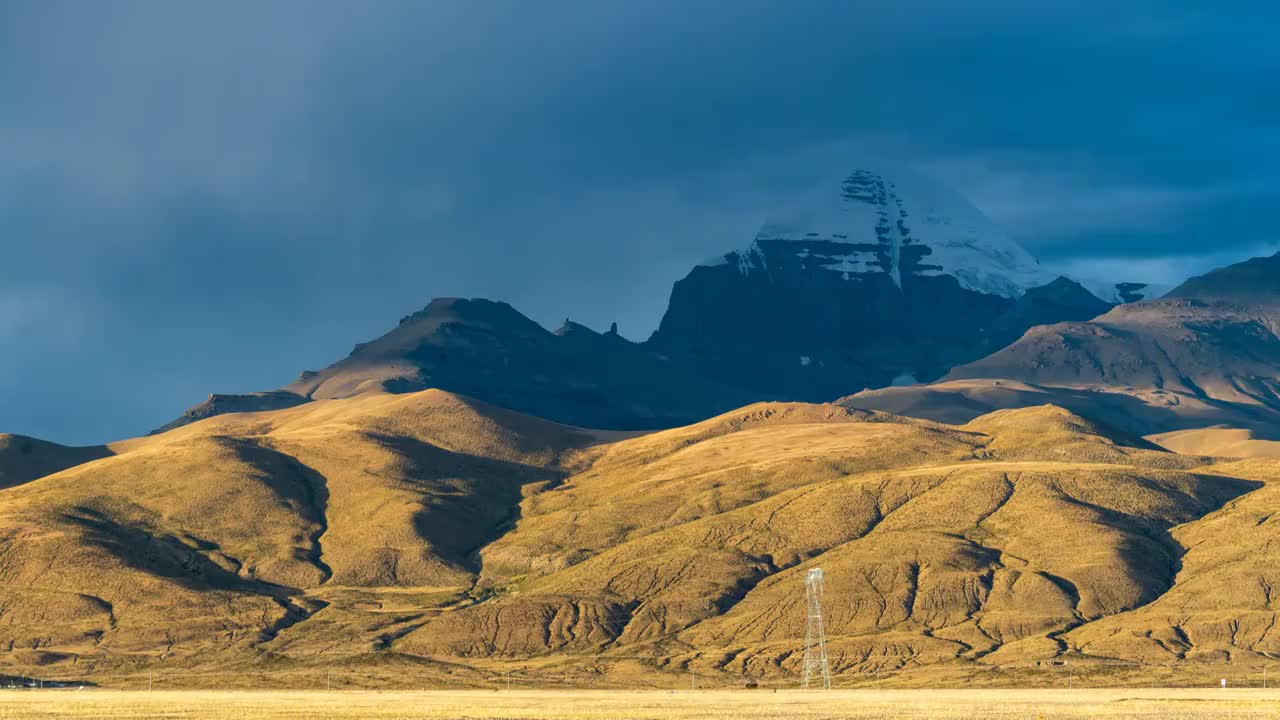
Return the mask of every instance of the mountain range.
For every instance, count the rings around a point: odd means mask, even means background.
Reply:
[[[1092,319],[1125,298],[1140,298],[1146,285],[1120,282],[1101,297],[1080,283],[1047,270],[978,211],[946,188],[910,173],[859,170],[819,187],[814,196],[766,223],[747,249],[728,253],[696,267],[675,285],[659,327],[646,342],[632,343],[611,330],[602,334],[569,320],[553,334],[504,303],[480,299],[439,299],[405,318],[386,335],[356,346],[348,357],[320,371],[304,371],[296,381],[278,390],[241,395],[214,394],[161,429],[226,412],[277,409],[313,400],[342,398],[373,390],[404,392],[437,387],[559,422],[609,429],[656,429],[688,424],[759,399],[822,402],[868,388],[936,379],[958,365],[979,359],[1041,324]]]
[[[676,284],[660,327],[643,343],[568,321],[553,333],[503,302],[439,298],[341,360],[274,391],[212,397],[149,436],[78,449],[17,435],[0,435],[0,674],[130,686],[154,672],[190,685],[314,685],[318,673],[363,686],[484,685],[513,674],[528,684],[663,686],[690,672],[714,684],[795,682],[805,636],[804,573],[822,567],[828,649],[838,684],[1054,684],[1063,670],[1104,683],[1200,682],[1271,666],[1279,656],[1275,508],[1280,475],[1280,254],[1218,269],[1149,300],[1140,282],[1106,286],[1049,272],[957,196],[911,174],[855,171],[770,220],[747,247],[697,266]]]

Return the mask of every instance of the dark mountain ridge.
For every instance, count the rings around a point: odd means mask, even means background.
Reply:
[[[607,429],[651,429],[683,425],[748,403],[765,400],[822,402],[866,388],[936,379],[956,366],[982,358],[1039,324],[1090,319],[1112,307],[1077,282],[1053,275],[964,200],[923,178],[859,170],[819,188],[814,197],[766,222],[749,247],[695,267],[674,285],[661,325],[645,343],[631,343],[614,332],[600,333],[570,321],[554,334],[503,302],[438,298],[379,338],[356,346],[348,357],[274,392],[213,396],[164,428],[225,412],[276,409],[307,401],[348,397],[373,390],[400,393],[435,387],[560,422]],[[1140,285],[1127,285],[1135,298]]]
[[[817,272],[788,278],[771,285],[773,302],[749,300],[754,282],[718,293],[715,279],[705,280],[699,267],[673,291],[673,301],[659,332],[643,344],[631,342],[612,330],[602,334],[571,320],[552,333],[505,303],[481,299],[440,298],[401,320],[395,329],[370,342],[358,344],[347,357],[320,371],[303,371],[295,382],[273,391],[237,395],[215,394],[157,431],[163,431],[224,413],[276,410],[315,400],[344,398],[371,391],[406,393],[434,387],[460,393],[503,407],[568,424],[606,429],[640,430],[676,427],[758,400],[824,401],[863,387],[888,385],[898,374],[916,372],[935,377],[956,362],[972,359],[1041,321],[1093,316],[1103,303],[1075,283],[1062,278],[1013,300],[963,290],[948,277],[908,280],[903,291],[879,278],[849,286],[834,309],[812,310],[827,285]],[[761,308],[762,315],[756,323],[737,323],[729,306],[715,297]],[[874,316],[875,306],[899,308],[893,319]],[[937,332],[914,339],[909,335],[927,325]]]

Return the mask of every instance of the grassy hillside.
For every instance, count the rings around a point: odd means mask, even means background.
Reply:
[[[0,489],[16,486],[58,471],[109,455],[110,451],[103,446],[71,447],[19,435],[0,434]]]
[[[1273,652],[1271,590],[1280,580],[1269,559],[1278,526],[1269,519],[1280,460],[1231,461],[1173,452],[1053,406],[996,411],[955,426],[833,405],[761,403],[686,427],[639,436],[583,430],[531,418],[439,391],[400,395],[370,394],[267,412],[220,415],[159,435],[114,444],[110,454],[0,492],[0,673],[111,680],[153,667],[187,674],[372,668],[390,677],[472,685],[510,668],[545,680],[605,676],[646,684],[690,670],[709,676],[787,678],[798,672],[804,631],[803,575],[814,566],[827,572],[826,614],[833,671],[846,678],[933,668],[954,678],[994,669],[1011,672],[1067,660],[1078,665],[1265,663]]]

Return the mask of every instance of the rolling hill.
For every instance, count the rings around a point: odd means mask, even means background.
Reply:
[[[219,415],[153,436],[116,443],[86,461],[0,492],[0,673],[121,683],[138,670],[180,673],[194,685],[241,672],[305,673],[334,668],[380,674],[381,682],[474,684],[513,668],[546,682],[664,683],[688,669],[729,682],[748,674],[786,683],[797,672],[804,633],[803,574],[820,565],[827,573],[828,634],[834,672],[849,681],[877,672],[939,671],[955,678],[1069,660],[1082,667],[1269,662],[1272,588],[1280,580],[1265,558],[1279,526],[1269,519],[1280,460],[1235,461],[1175,453],[1051,405],[993,412],[955,426],[834,405],[763,402],[684,427],[646,434],[591,431],[544,421],[436,389],[396,395],[373,393],[264,412]]]
[[[109,450],[103,446],[71,447],[19,435],[0,434],[0,489],[16,486],[30,481],[110,454]]]

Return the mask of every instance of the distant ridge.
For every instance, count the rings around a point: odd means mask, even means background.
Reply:
[[[401,319],[397,326],[379,338],[357,345],[346,358],[322,370],[303,372],[295,382],[277,391],[234,396],[216,395],[161,429],[168,429],[222,413],[271,410],[316,400],[343,398],[370,392],[405,393],[434,387],[463,393],[502,407],[569,424],[622,430],[649,429],[684,424],[746,402],[750,393],[699,374],[613,332],[599,333],[571,320],[552,333],[505,303],[481,299],[442,298]]]
[[[987,357],[952,369],[942,381],[933,385],[861,392],[840,401],[851,406],[901,412],[922,417],[956,419],[1002,407],[1021,407],[1027,403],[1057,402],[1089,417],[1104,418],[1145,434],[1227,425],[1254,433],[1258,440],[1280,440],[1280,300],[1280,258],[1279,254],[1231,265],[1191,279],[1161,299],[1118,306],[1090,321],[1047,324],[1034,327],[1013,343]],[[1264,451],[1265,445],[1238,445]]]
[[[1034,325],[1092,319],[1118,302],[1143,296],[1149,289],[1141,283],[1084,285],[1051,272],[966,201],[944,187],[906,171],[863,170],[852,171],[816,188],[814,196],[799,206],[779,209],[760,229],[748,247],[697,266],[674,286],[660,326],[645,343],[631,343],[612,330],[601,334],[571,320],[553,334],[505,303],[481,299],[439,298],[404,319],[387,334],[356,346],[348,357],[274,391],[236,395],[214,394],[160,430],[224,413],[274,410],[313,400],[350,397],[367,391],[409,392],[435,386],[558,422],[612,429],[657,429],[687,424],[749,402],[767,400],[823,402],[870,387],[938,379],[958,365],[973,362],[1015,340]]]
[[[0,434],[0,489],[10,488],[68,468],[111,455],[111,451],[103,446],[71,447],[20,435]]]
[[[1208,401],[1219,401],[1280,411],[1280,280],[1280,254],[1230,266],[1188,281],[1162,299],[1119,306],[1091,321],[1039,326],[1013,344],[984,359],[952,369],[947,379],[1009,378],[1040,385],[1068,387],[1116,387],[1177,393]]]

